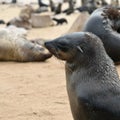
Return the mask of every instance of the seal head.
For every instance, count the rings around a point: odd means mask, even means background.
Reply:
[[[75,33],[69,34],[56,39],[52,41],[45,42],[45,45],[48,50],[59,59],[64,60],[68,62],[72,62],[79,61],[79,63],[86,62],[84,61],[89,61],[89,59],[90,59],[94,56],[95,56],[99,50],[99,48],[96,48],[96,44],[101,44],[101,47],[100,45],[98,46],[103,48],[101,49],[104,49],[102,44],[98,38],[94,35],[86,32],[87,33],[81,32],[77,32]],[[87,46],[85,45],[88,44]],[[98,56],[97,54],[96,57],[97,56]],[[95,42],[92,42],[93,41]],[[104,53],[104,50],[103,51]]]

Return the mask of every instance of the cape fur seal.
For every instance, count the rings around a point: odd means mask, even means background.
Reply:
[[[81,12],[88,12],[90,15],[96,8],[97,10],[98,6],[96,0],[86,0],[86,3],[80,7],[75,9]]]
[[[31,18],[31,14],[34,13],[34,10],[32,6],[30,5],[25,5],[21,11],[20,12],[19,17],[24,21],[29,21]]]
[[[19,17],[16,17],[14,18],[9,21],[8,21],[6,25],[8,26],[13,25],[17,27],[21,27],[20,28],[22,27],[26,29],[31,29],[32,27],[32,26],[29,20],[27,21],[23,20]]]
[[[67,24],[68,23],[67,19],[63,18],[57,19],[59,18],[52,18],[52,20],[56,21],[57,24],[55,25],[63,25],[61,24],[66,23]]]
[[[71,108],[74,119],[75,120],[120,120],[120,80],[118,76],[118,74],[112,60],[110,58],[106,53],[106,52],[100,39],[95,35],[91,33],[84,32],[80,32],[78,33],[74,33],[63,36],[56,39],[52,41],[46,42],[45,43],[46,48],[54,55],[59,59],[67,61],[65,67],[66,73],[67,89]]]
[[[113,60],[116,63],[120,62],[120,13],[117,9],[108,7],[103,7],[105,8],[100,8],[94,11],[93,13],[88,19],[84,27],[83,26],[83,31],[87,32],[91,32],[93,33],[99,37],[100,37],[108,54]]]
[[[21,11],[19,15],[19,16],[14,18],[9,21],[8,20],[7,26],[11,25],[15,25],[17,27],[22,27],[26,29],[31,29],[32,27],[30,19],[31,21],[31,15],[34,11],[35,10],[31,7],[33,6],[28,5],[25,5],[25,6]]]
[[[25,62],[40,61],[44,61],[52,56],[50,53],[44,51],[46,50],[40,45],[33,43],[29,41],[23,36],[21,34],[15,33],[15,30],[14,32],[8,29],[3,29],[1,30],[0,31],[0,61],[12,61]]]

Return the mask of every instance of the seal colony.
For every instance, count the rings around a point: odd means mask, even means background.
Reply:
[[[0,31],[0,61],[12,61],[25,62],[40,61],[44,61],[52,56],[51,54],[47,52],[48,53],[46,53],[44,48],[42,46],[31,42],[26,39],[25,38],[25,37],[20,34],[14,32],[7,29],[3,29],[1,30]]]
[[[59,59],[66,61],[65,68],[66,73],[67,89],[68,94],[72,113],[73,115],[74,120],[120,120],[120,80],[118,76],[118,74],[112,60],[110,58],[107,54],[100,39],[95,35],[91,33],[85,32],[77,32],[79,33],[74,33],[70,34],[57,38],[54,40],[46,42],[45,43],[46,48],[55,56]]]
[[[92,14],[88,19],[84,27],[83,26],[83,31],[87,32],[91,32],[99,37],[102,41],[106,50],[106,51],[111,58],[112,58],[115,63],[116,63],[120,62],[120,13],[117,9],[108,7],[103,7],[105,8],[100,8],[94,11]]]

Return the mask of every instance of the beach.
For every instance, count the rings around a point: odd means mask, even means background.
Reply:
[[[69,102],[66,89],[66,83],[64,66],[64,62],[59,60],[54,57],[51,58],[44,62],[28,62],[24,63],[14,62],[0,62],[0,120],[73,120],[72,115],[70,109]],[[68,30],[69,30],[73,23],[79,15],[79,13],[75,13],[65,17],[68,19],[68,24],[58,25],[60,26],[54,26],[43,28],[33,28],[30,30],[28,30],[27,38],[30,39],[41,38],[49,40],[51,40],[62,35],[66,34]],[[22,6],[12,5],[0,5],[0,15],[1,19],[3,19],[7,22],[11,19],[17,16],[22,8]],[[120,66],[116,66],[119,73],[120,75]],[[4,27],[4,25],[1,25],[0,28]],[[63,16],[64,18],[64,15],[60,15]]]
[[[64,66],[64,62],[58,60],[54,57],[51,58],[44,62],[30,62],[26,63],[12,62],[0,62],[0,120],[68,120],[66,119],[72,120],[72,117],[69,105],[68,96],[67,97],[66,86],[65,75]],[[67,32],[78,15],[78,13],[76,13],[69,16],[67,16],[68,22],[68,24],[43,28],[34,28],[30,30],[28,30],[27,38],[30,39],[40,38],[49,39],[53,39],[62,35],[66,33]],[[21,6],[11,5],[0,5],[0,13],[1,19],[4,19],[6,23],[7,22],[11,19],[18,16],[20,11],[22,8]],[[4,25],[0,25],[1,28],[5,27]]]

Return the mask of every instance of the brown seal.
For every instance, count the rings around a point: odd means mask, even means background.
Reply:
[[[15,33],[5,29],[6,30],[0,30],[0,61],[12,61],[25,62],[40,61],[44,61],[52,56],[50,53],[46,52],[44,48],[40,45],[33,43],[30,41],[29,41],[21,35],[16,33],[15,35]]]
[[[19,15],[19,16],[14,18],[9,21],[8,20],[7,26],[11,25],[15,25],[17,27],[22,27],[26,29],[31,29],[32,27],[30,19],[31,19],[31,15],[34,11],[35,10],[31,7],[33,6],[27,5],[21,10],[21,11]]]
[[[95,35],[91,33],[84,32],[80,32],[78,33],[74,33],[63,36],[56,39],[52,41],[46,42],[45,45],[48,50],[59,59],[64,60],[66,61],[66,65],[65,69],[66,71],[67,89],[71,108],[74,119],[75,120],[120,120],[120,81],[115,67],[112,60],[110,58],[106,53],[106,52],[100,39]]]
[[[19,16],[22,20],[27,21],[31,19],[31,14],[34,13],[34,8],[33,10],[32,6],[28,5],[25,5],[25,6],[20,12]]]
[[[8,21],[6,25],[9,26],[9,25],[13,25],[17,27],[21,27],[27,29],[31,29],[32,27],[32,26],[29,20],[28,21],[24,20],[23,21],[20,17],[16,17],[14,18],[9,21]]]

